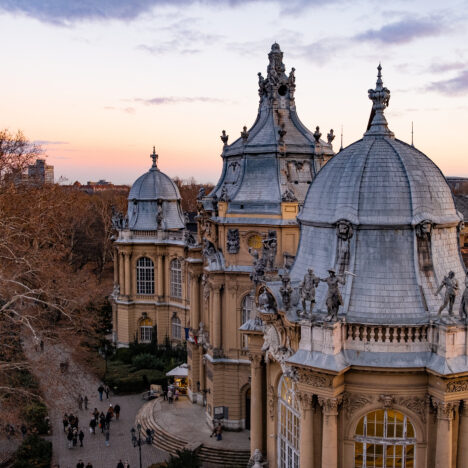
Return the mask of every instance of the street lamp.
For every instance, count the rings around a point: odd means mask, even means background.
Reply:
[[[132,426],[131,433],[131,439],[134,447],[138,446],[139,450],[139,460],[140,468],[142,468],[142,463],[141,446],[142,442],[141,437],[141,424],[137,424],[137,431]],[[138,431],[138,439],[136,436],[136,432]]]

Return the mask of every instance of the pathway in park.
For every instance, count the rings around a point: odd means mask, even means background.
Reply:
[[[50,438],[53,444],[53,460],[52,467],[57,465],[61,468],[75,468],[77,463],[81,459],[86,463],[91,462],[94,468],[116,468],[118,462],[128,460],[131,468],[139,468],[139,449],[132,446],[130,429],[134,426],[135,416],[143,402],[139,395],[121,396],[115,396],[111,394],[109,400],[100,401],[98,392],[99,380],[73,361],[71,354],[62,346],[46,344],[44,352],[36,352],[31,344],[26,342],[25,347],[32,364],[32,371],[38,377],[49,411],[53,432]],[[91,413],[95,407],[100,411],[106,412],[110,403],[114,405],[118,403],[121,407],[120,421],[112,420],[110,428],[110,446],[106,447],[105,438],[98,427],[94,436],[89,433],[89,422],[91,418]],[[79,417],[79,426],[85,434],[84,448],[76,447],[69,450],[62,423],[63,413],[71,413]],[[167,453],[145,443],[142,447],[142,467],[146,468],[153,463],[164,461],[168,457]],[[79,410],[77,400],[79,394],[87,395],[89,401],[88,410]],[[60,373],[60,362],[69,360],[69,368],[67,373]]]

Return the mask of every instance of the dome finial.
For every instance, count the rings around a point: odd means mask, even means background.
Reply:
[[[157,164],[158,154],[156,154],[155,147],[154,145],[153,147],[153,152],[150,156],[153,162],[152,164],[152,168],[157,168]]]
[[[367,130],[366,135],[379,135],[394,136],[394,134],[389,130],[387,121],[384,114],[384,109],[388,107],[390,96],[390,90],[383,86],[382,74],[381,73],[382,67],[380,63],[377,68],[378,71],[376,85],[375,89],[369,89],[368,92],[369,99],[373,102],[371,113]]]

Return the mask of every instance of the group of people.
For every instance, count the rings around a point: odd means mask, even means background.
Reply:
[[[70,449],[77,446],[80,441],[80,447],[83,447],[84,434],[83,430],[79,428],[79,418],[71,413],[69,414],[65,413],[63,419],[63,427],[68,443],[68,448]]]
[[[169,404],[173,404],[174,400],[178,401],[179,395],[179,390],[173,386],[171,385],[168,387],[164,387],[163,390],[163,399],[168,401]]]
[[[106,399],[109,400],[110,389],[108,385],[104,386],[101,384],[98,388],[98,390],[100,401],[103,401],[103,395],[105,392],[106,396]]]

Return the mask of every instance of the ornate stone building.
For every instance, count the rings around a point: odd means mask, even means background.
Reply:
[[[383,86],[380,65],[376,88],[368,91],[373,107],[369,126],[363,138],[338,153],[321,171],[312,185],[299,217],[301,236],[296,260],[290,271],[277,271],[281,276],[257,284],[256,315],[241,327],[247,337],[251,367],[252,400],[265,403],[252,405],[251,424],[251,450],[260,449],[271,467],[341,468],[372,467],[462,468],[468,466],[468,281],[460,253],[458,232],[463,218],[455,208],[450,189],[437,166],[417,149],[397,139],[388,127],[384,112],[389,103],[390,91]]]
[[[293,259],[299,238],[299,230],[296,218],[311,182],[320,169],[334,154],[332,149],[333,131],[328,134],[328,141],[323,141],[318,126],[313,134],[301,123],[296,112],[294,96],[296,86],[294,67],[287,76],[279,44],[274,43],[268,56],[269,60],[266,78],[259,73],[259,108],[256,121],[250,129],[244,127],[239,138],[229,145],[226,133],[221,134],[223,167],[219,182],[209,195],[201,193],[199,198],[198,237],[201,246],[190,247],[187,260],[191,284],[191,311],[190,322],[192,330],[188,345],[188,356],[190,395],[193,401],[206,405],[207,421],[222,415],[224,426],[232,428],[250,428],[250,365],[246,340],[242,338],[238,328],[252,316],[253,292],[251,279],[258,280]]]
[[[185,256],[187,241],[194,238],[185,228],[185,219],[180,206],[180,195],[176,184],[157,168],[157,155],[153,148],[153,164],[149,171],[136,180],[131,189],[128,198],[128,211],[126,217],[116,214],[112,220],[119,235],[115,241],[113,309],[113,326],[114,340],[118,346],[125,346],[134,341],[150,343],[155,341],[162,343],[167,337],[174,343],[178,343],[185,339],[184,327],[188,325],[189,317],[188,286]]]

